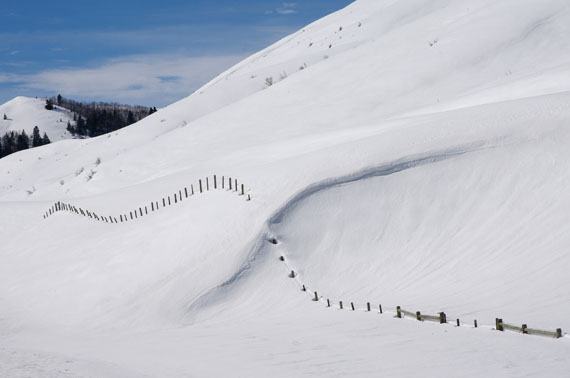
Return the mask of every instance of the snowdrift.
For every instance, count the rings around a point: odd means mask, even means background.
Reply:
[[[219,376],[237,371],[253,376],[332,376],[378,376],[379,372],[400,376],[418,376],[420,366],[428,366],[427,376],[563,376],[569,367],[567,338],[557,341],[490,332],[495,317],[536,327],[569,330],[568,247],[570,107],[570,5],[565,1],[387,1],[358,0],[350,6],[308,26],[238,64],[195,93],[123,130],[90,140],[68,140],[10,156],[0,161],[0,282],[1,330],[17,353],[3,361],[28,361],[37,349],[46,369],[64,364],[59,359],[76,361],[76,375],[100,369],[102,376],[181,376],[188,374]],[[213,191],[132,223],[112,225],[59,212],[45,221],[42,216],[54,201],[62,201],[103,214],[124,213],[211,175],[238,177],[249,186],[253,201],[244,201]],[[396,305],[478,321],[482,330],[437,328],[358,312],[329,311],[298,290],[301,282],[333,300],[381,303],[392,312]],[[288,279],[289,267],[299,275]],[[278,364],[292,369],[275,371]]]

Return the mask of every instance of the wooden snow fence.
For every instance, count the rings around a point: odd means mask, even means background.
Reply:
[[[538,329],[528,328],[527,324],[523,324],[520,326],[513,325],[506,323],[504,323],[502,319],[496,317],[495,322],[495,329],[499,331],[503,331],[508,330],[525,334],[534,335],[538,335],[556,338],[562,338],[562,330],[563,329],[559,328],[554,331],[550,331],[542,330]]]
[[[440,312],[436,315],[422,314],[421,311],[411,311],[403,309],[401,306],[397,306],[395,317],[401,319],[407,317],[413,318],[421,322],[428,321],[436,322],[443,324],[455,323],[457,327],[461,326],[460,319],[448,319],[446,312]],[[504,323],[502,319],[498,318],[496,320],[495,329],[499,331],[509,330],[525,334],[546,336],[558,339],[563,337],[562,329],[559,328],[554,331],[550,331],[528,328],[526,324],[519,326]],[[301,287],[301,291],[306,292],[312,292],[311,299],[314,302],[319,302],[321,297],[318,292],[312,290],[304,284],[298,282]],[[287,275],[291,278],[298,278],[298,274],[288,265],[284,256],[280,256],[278,259],[284,263],[289,274]],[[326,308],[332,308],[334,302],[331,298],[326,298]],[[372,308],[370,302],[366,302],[366,312],[371,312]],[[341,299],[338,303],[338,309],[342,310],[345,308]],[[354,302],[349,302],[353,311],[357,310]],[[479,328],[476,318],[473,322],[473,328]],[[383,314],[382,305],[378,305],[380,315]],[[276,241],[272,244],[277,244],[276,239],[270,239],[270,241]]]
[[[46,219],[58,212],[64,211],[81,216],[90,218],[97,221],[116,224],[135,220],[164,208],[180,203],[185,199],[195,195],[193,183],[189,187],[185,187],[176,191],[172,194],[161,198],[157,201],[152,201],[145,205],[136,208],[115,216],[100,216],[91,211],[87,210],[59,201],[52,205],[43,215],[43,219]],[[196,194],[202,193],[212,190],[222,190],[235,193],[239,196],[245,196],[247,201],[251,201],[251,194],[246,193],[245,185],[238,183],[238,179],[221,176],[221,189],[218,184],[219,176],[214,175],[210,181],[210,177],[206,177],[204,182],[201,178],[197,181],[199,190]],[[213,188],[209,183],[213,182]]]
[[[444,312],[440,312],[439,315],[429,315],[423,314],[419,311],[414,312],[405,310],[398,306],[397,305],[396,312],[396,317],[401,318],[407,316],[412,317],[419,321],[424,321],[426,320],[439,322],[441,324],[447,323],[447,317]]]

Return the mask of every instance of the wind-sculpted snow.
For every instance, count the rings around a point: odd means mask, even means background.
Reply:
[[[570,149],[570,5],[569,1],[471,0],[357,0],[346,8],[305,27],[226,71],[196,92],[129,127],[98,138],[63,141],[6,156],[0,162],[0,355],[18,366],[51,360],[60,368],[55,377],[66,375],[62,360],[86,360],[104,370],[97,377],[132,375],[170,378],[234,376],[263,377],[501,377],[566,377],[570,367],[568,338],[554,340],[493,331],[496,317],[514,325],[570,331],[570,253]],[[336,302],[354,303],[357,309],[367,302],[430,314],[444,313],[468,323],[477,318],[481,329],[444,327],[357,311],[331,310],[299,293],[299,283]],[[212,172],[230,172],[255,190],[253,202],[217,190],[190,202],[185,196],[189,177],[203,177]],[[54,200],[125,221],[119,227],[70,216],[39,217]],[[0,360],[0,375],[11,376]],[[109,373],[109,366],[118,366],[116,374]],[[174,206],[181,197],[185,205]]]
[[[316,193],[329,190],[336,187],[375,177],[392,175],[406,170],[455,158],[459,156],[497,147],[508,143],[505,138],[498,141],[486,141],[476,142],[466,146],[460,146],[436,152],[432,152],[414,156],[405,157],[392,162],[386,163],[345,176],[327,179],[310,185],[295,195],[270,217],[261,233],[255,242],[247,258],[239,269],[227,280],[198,299],[189,306],[189,312],[202,307],[206,304],[212,304],[217,301],[214,299],[224,295],[223,291],[230,290],[232,285],[245,277],[262,255],[268,253],[268,241],[274,238],[272,230],[282,222],[289,212],[301,203],[307,200]]]

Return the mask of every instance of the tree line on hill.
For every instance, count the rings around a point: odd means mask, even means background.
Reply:
[[[157,111],[156,107],[132,106],[115,103],[99,102],[93,102],[89,103],[70,100],[59,95],[56,97],[47,99],[45,108],[49,110],[53,110],[55,105],[65,108],[73,113],[73,122],[68,121],[67,129],[72,135],[80,137],[94,137],[118,130],[137,122],[149,115]]]
[[[69,110],[73,115],[73,122],[67,121],[67,129],[74,137],[94,137],[118,130],[137,122],[157,111],[157,107],[132,106],[115,103],[97,102],[86,103],[64,98],[60,95],[46,99],[45,110],[56,110],[57,106]],[[0,138],[0,158],[22,150],[49,144],[50,140],[45,132],[41,137],[39,128],[35,126],[31,137],[23,129],[22,132],[10,131]],[[8,115],[4,114],[3,119],[8,120]]]
[[[0,139],[0,158],[4,157],[16,152],[30,148],[41,146],[50,143],[50,140],[45,131],[42,137],[38,126],[35,126],[31,136],[28,136],[24,129],[22,132],[12,131],[6,132]]]

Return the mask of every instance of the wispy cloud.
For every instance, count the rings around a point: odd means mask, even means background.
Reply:
[[[10,52],[7,54],[13,56],[20,54],[21,51],[17,50],[15,50]]]
[[[49,70],[30,75],[0,75],[0,82],[17,82],[21,88],[53,93],[57,92],[68,96],[77,98],[128,102],[136,102],[145,105],[153,105],[162,106],[189,95],[210,79],[237,62],[244,57],[238,56],[211,56],[199,57],[165,56],[160,55],[152,56],[130,56],[111,60],[97,67],[85,69],[59,69]]]
[[[269,10],[265,11],[265,14],[271,14],[288,15],[295,14],[297,13],[296,6],[297,8],[297,3],[289,2],[286,2],[282,3],[280,7],[279,7],[274,10]]]

